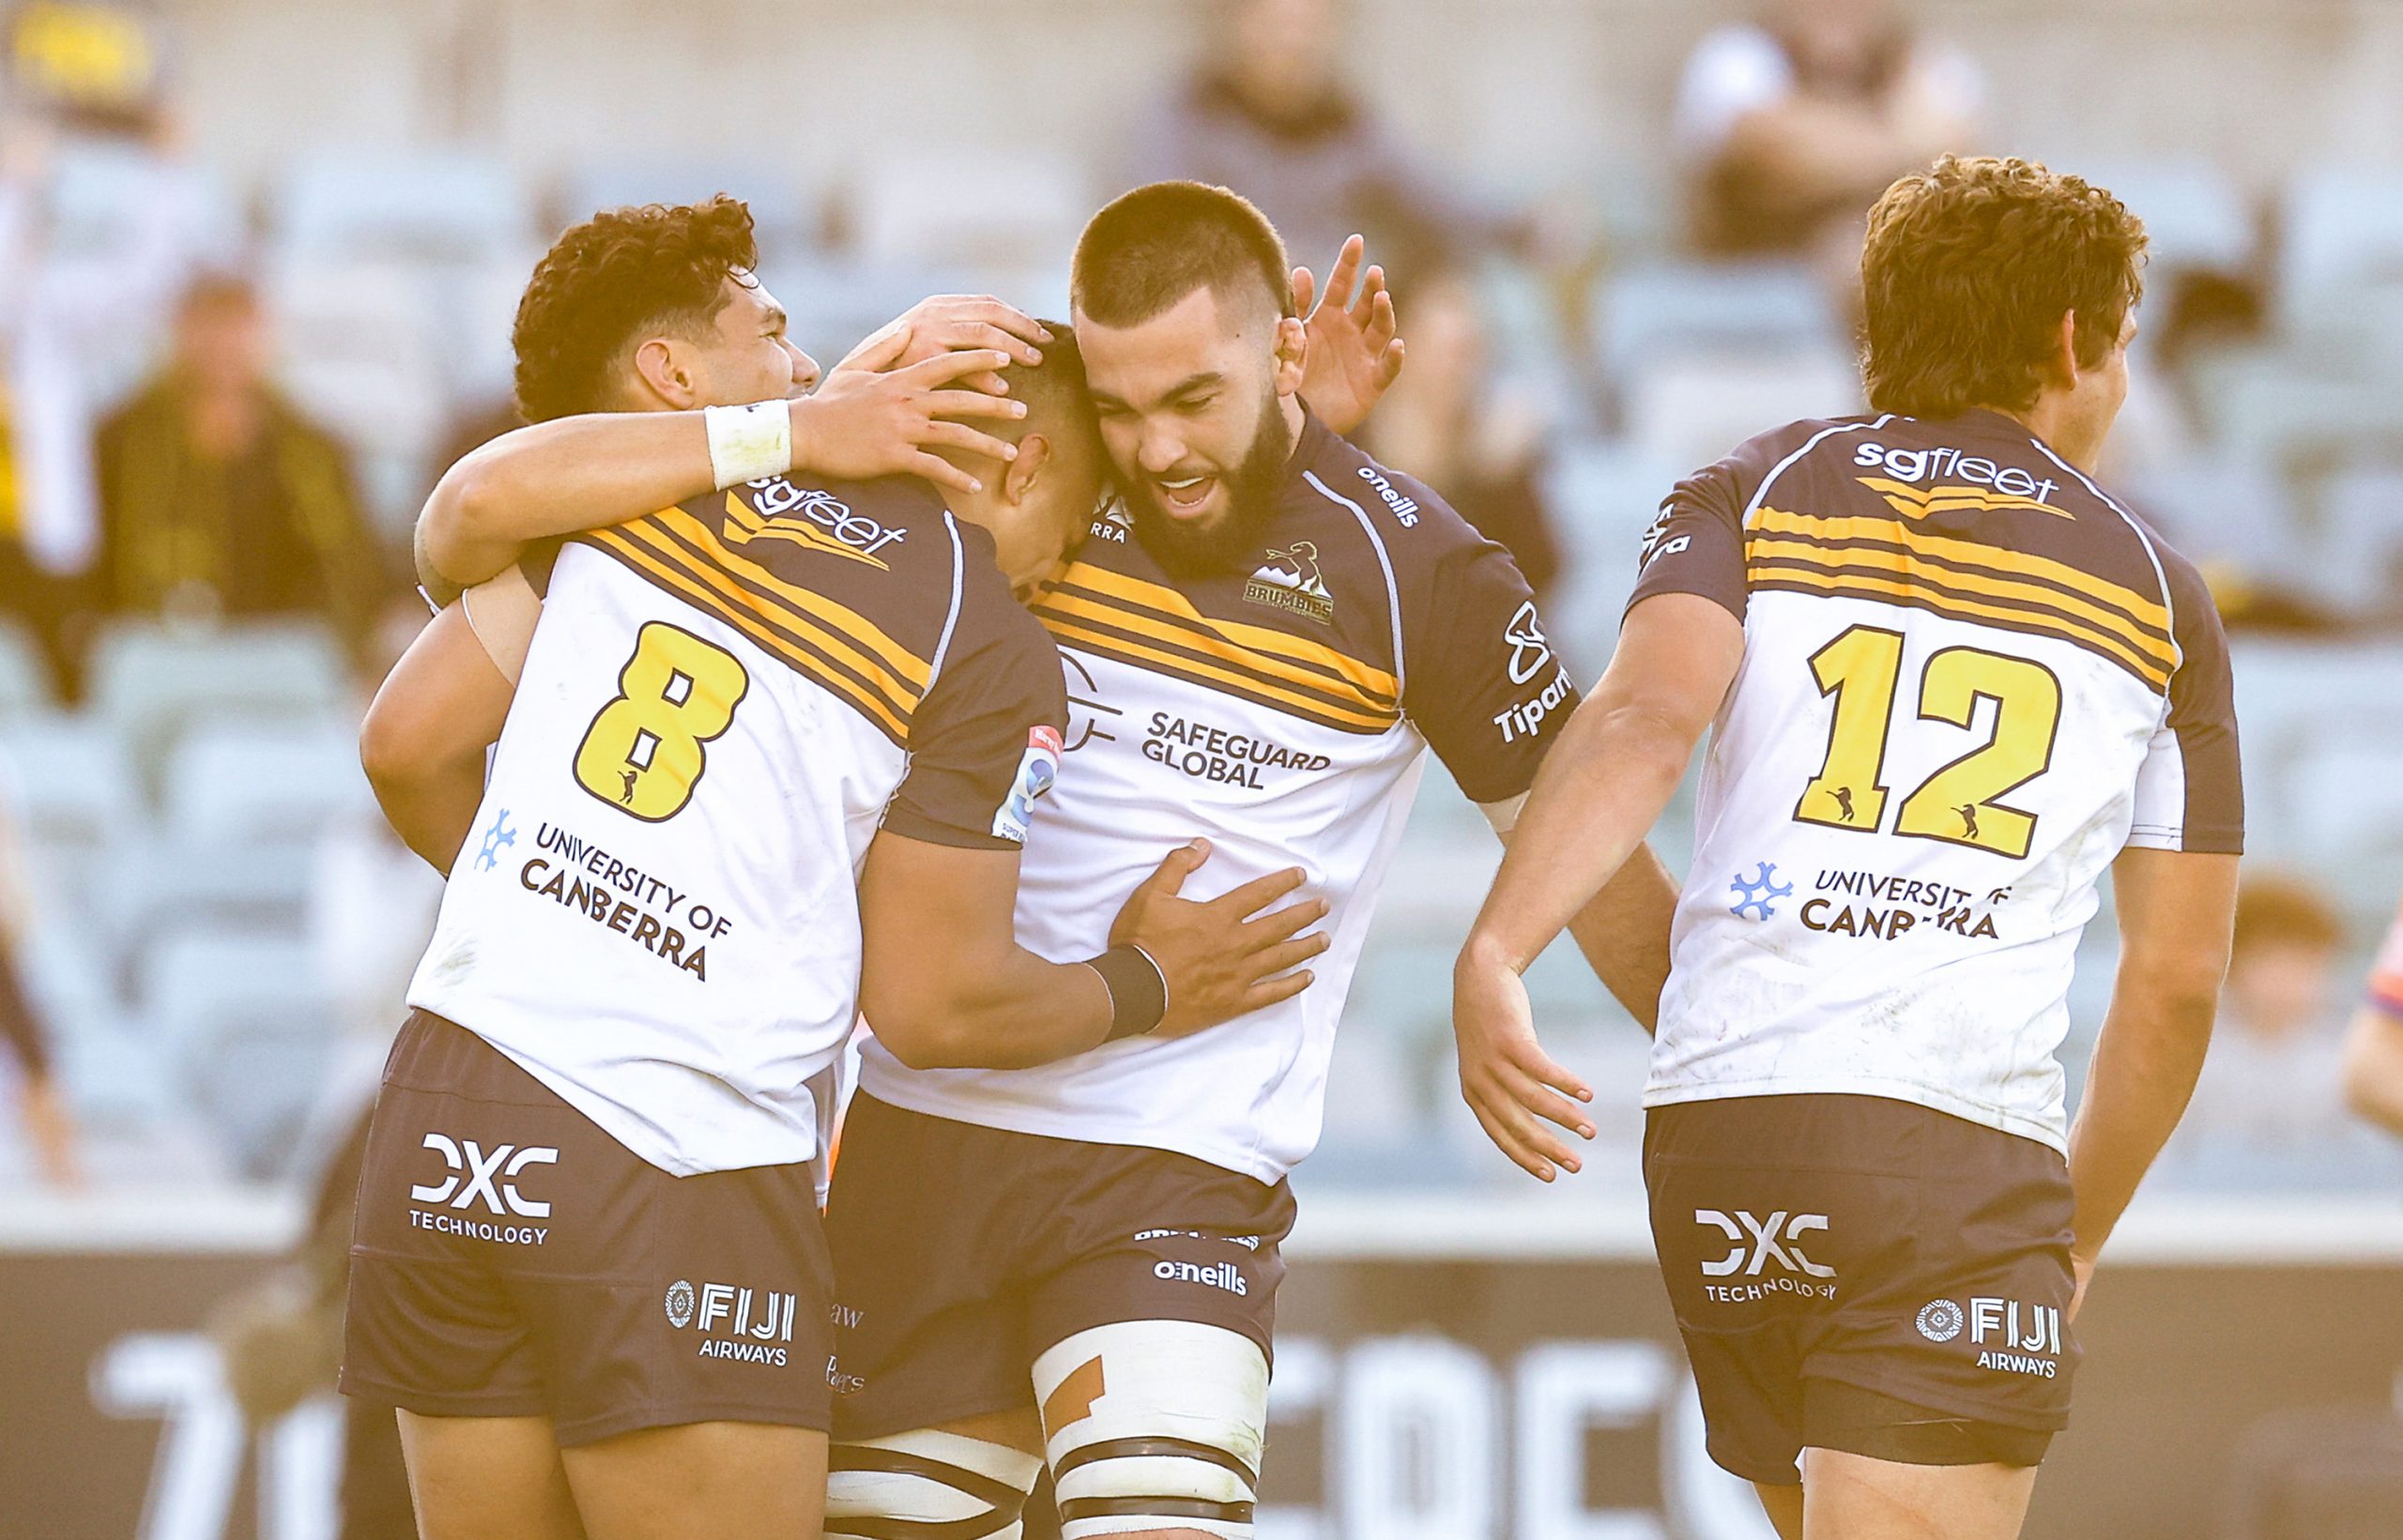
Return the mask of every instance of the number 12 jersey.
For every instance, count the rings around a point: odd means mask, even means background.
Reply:
[[[1895,417],[1798,423],[1760,437],[1676,487],[1648,536],[1634,600],[1680,591],[1714,599],[1744,622],[1746,655],[1713,731],[1702,775],[1694,862],[1681,899],[1645,1105],[1741,1096],[1836,1091],[1898,1098],[2066,1150],[2062,1073],[2055,1056],[2068,1030],[2067,993],[2079,935],[2099,906],[2098,881],[2123,847],[2240,852],[2243,816],[2227,645],[2210,595],[2193,568],[2097,486],[2013,420],[1982,411],[1942,422]]]

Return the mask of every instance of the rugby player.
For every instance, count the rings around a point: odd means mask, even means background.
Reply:
[[[1018,844],[1056,767],[1065,707],[1055,652],[1001,579],[988,535],[950,512],[929,480],[873,473],[983,465],[950,498],[1036,500],[1064,526],[1094,507],[1100,456],[1075,385],[1007,404],[1017,443],[932,422],[933,413],[997,413],[1001,398],[944,384],[1010,363],[1006,352],[972,350],[788,402],[818,371],[784,336],[782,313],[758,282],[748,210],[727,200],[612,212],[569,231],[535,270],[516,324],[519,401],[530,419],[755,403],[684,420],[706,496],[566,544],[549,570],[540,624],[523,649],[515,694],[392,1053],[366,1152],[351,1266],[343,1380],[346,1393],[397,1407],[420,1522],[428,1537],[819,1533],[824,1482],[831,1280],[815,1182],[834,1066],[865,998],[901,1052],[920,1063],[1027,1063],[1145,1032],[1187,1032],[1303,989],[1316,903],[1247,918],[1300,878],[1283,874],[1204,905],[1173,896],[1203,852],[1183,845],[1125,902],[1111,945],[1082,960],[1044,961],[1011,941]],[[457,500],[484,474],[472,465],[434,499]],[[816,472],[804,489],[787,478],[803,455]],[[610,484],[607,465],[583,465],[584,483]]]
[[[911,1065],[875,1011],[827,1215],[837,1268],[837,1447],[829,1495],[829,1537],[936,1533],[965,1540],[1018,1536],[1021,1502],[1048,1461],[1068,1535],[1248,1536],[1263,1446],[1271,1323],[1293,1202],[1285,1173],[1315,1144],[1341,998],[1430,746],[1502,831],[1574,696],[1514,564],[1419,482],[1368,459],[1329,425],[1356,426],[1391,375],[1390,303],[1351,300],[1352,247],[1307,322],[1308,283],[1288,284],[1283,244],[1253,206],[1220,189],[1165,183],[1132,192],[1096,216],[1076,253],[1074,329],[1123,497],[1093,520],[1076,561],[1040,592],[1035,610],[1061,647],[1076,708],[1061,775],[1020,862],[1019,940],[1045,956],[1066,956],[1110,922],[1100,902],[1198,828],[1217,853],[1206,880],[1233,884],[1297,859],[1336,917],[1316,987],[1217,1033],[1218,1052],[1099,1050],[1048,1066],[998,1073]],[[1624,1001],[1648,1023],[1666,968],[1667,880],[1641,860],[1572,928]]]
[[[2124,396],[2145,242],[2140,222],[2105,191],[2019,160],[1950,159],[1893,185],[1872,212],[1863,266],[1868,416],[1779,427],[1676,487],[1651,533],[1612,665],[1546,767],[1456,970],[1456,1025],[1466,1095],[1499,1145],[1530,1169],[1562,1162],[1575,1084],[1538,1050],[1520,972],[1645,836],[1709,728],[1691,863],[1648,1077],[1645,1167],[1657,1251],[1699,1386],[1713,1458],[1754,1484],[1785,1539],[2016,1535],[2048,1441],[2065,1423],[2078,1349],[2072,1323],[2097,1257],[2194,1088],[2228,954],[2243,820],[2228,655],[2212,601],[2194,569],[2096,483],[2092,471]],[[2076,1124],[2066,1126],[2059,1063],[2074,954],[2106,868],[2113,877],[2121,957]]]

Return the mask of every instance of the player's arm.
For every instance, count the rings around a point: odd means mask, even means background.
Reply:
[[[1668,802],[1735,678],[1744,651],[1743,625],[1722,603],[1698,594],[1668,592],[1644,599],[1629,611],[1610,668],[1546,755],[1492,889],[1455,967],[1455,1019],[1464,1092],[1490,1137],[1517,1163],[1543,1181],[1580,1164],[1545,1122],[1592,1136],[1573,1098],[1589,1099],[1590,1091],[1544,1054],[1537,1040],[1522,974],[1626,866]]]
[[[2348,1029],[2343,1079],[2349,1103],[2356,1113],[2403,1136],[2403,917],[2398,917],[2387,937],[2372,971],[2367,997]]]
[[[1678,897],[1677,886],[1648,844],[1642,844],[1599,892],[1570,919],[1566,928],[1599,981],[1648,1035],[1657,1029],[1661,998],[1670,971],[1670,937]]]
[[[2403,1136],[2403,1015],[2384,1004],[2372,1002],[2358,1009],[2348,1030],[2344,1062],[2344,1083],[2348,1104],[2355,1113],[2395,1135]]]
[[[409,847],[445,875],[467,837],[482,796],[486,751],[500,736],[540,609],[540,600],[520,572],[513,568],[447,606],[421,631],[380,687],[361,726],[361,763],[386,818]]]
[[[515,561],[527,544],[634,519],[720,488],[796,469],[850,480],[906,474],[961,490],[975,490],[974,479],[934,451],[945,448],[1007,461],[1016,449],[957,419],[1022,417],[1024,404],[987,391],[955,388],[965,375],[991,374],[1014,360],[1000,348],[944,353],[898,369],[880,351],[831,374],[814,394],[788,402],[687,412],[595,414],[555,419],[508,433],[464,457],[444,475],[421,512],[416,537],[420,573],[439,593],[486,581]],[[905,330],[885,340],[887,351],[908,346]]]
[[[2110,1001],[2070,1141],[2069,1169],[2075,1197],[2074,1253],[2081,1291],[2097,1256],[2186,1106],[2205,1057],[2230,951],[2239,863],[2237,855],[2167,850],[2130,846],[2114,863],[2113,878],[2120,936],[2120,955]]]
[[[1113,925],[1110,952],[1087,962],[1054,965],[1018,946],[1013,931],[1019,859],[1017,849],[975,848],[905,837],[887,830],[871,844],[859,887],[863,933],[862,1012],[881,1043],[911,1068],[1017,1068],[1048,1062],[1131,1035],[1181,1036],[1263,1008],[1300,992],[1313,978],[1299,967],[1328,945],[1324,934],[1300,935],[1326,912],[1319,899],[1268,910],[1304,880],[1298,868],[1278,873],[1203,903],[1179,898],[1181,884],[1208,856],[1201,842],[1176,848],[1133,894]]]

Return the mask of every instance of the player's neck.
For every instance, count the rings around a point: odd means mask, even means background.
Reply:
[[[2107,424],[2097,430],[2070,399],[2048,390],[2040,395],[2036,403],[2022,410],[1991,405],[1985,408],[2016,421],[2074,467],[2089,475],[2094,474],[2107,432]]]
[[[1302,435],[1306,421],[1306,414],[1299,394],[1281,395],[1278,401],[1278,408],[1284,418],[1292,446],[1288,457],[1289,465],[1300,455]]]

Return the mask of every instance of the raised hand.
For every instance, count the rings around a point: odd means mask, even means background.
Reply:
[[[1593,1099],[1589,1087],[1545,1054],[1537,1039],[1524,983],[1515,969],[1462,956],[1455,970],[1454,1021],[1462,1095],[1492,1141],[1516,1164],[1542,1181],[1554,1182],[1557,1168],[1575,1173],[1582,1169],[1581,1160],[1547,1123],[1591,1141],[1596,1132],[1580,1105]]]
[[[875,347],[855,351],[864,363],[832,372],[815,393],[791,404],[792,464],[826,477],[856,480],[906,473],[962,493],[982,491],[981,480],[931,451],[941,447],[1007,462],[1016,457],[1016,447],[967,425],[957,419],[1017,419],[1026,413],[1022,402],[959,386],[971,376],[994,374],[1012,360],[1009,353],[996,349],[944,350],[906,366],[896,362],[911,344],[908,331],[887,334]]]
[[[1306,880],[1301,868],[1291,868],[1254,880],[1213,900],[1195,902],[1178,897],[1183,883],[1211,855],[1207,841],[1196,840],[1174,849],[1132,894],[1113,922],[1111,945],[1138,944],[1154,959],[1168,983],[1168,1011],[1152,1036],[1183,1036],[1292,998],[1311,983],[1315,975],[1298,966],[1327,949],[1326,934],[1298,935],[1329,912],[1324,900],[1310,900],[1263,913]]]
[[[1292,277],[1296,313],[1305,318],[1307,343],[1302,394],[1317,416],[1339,435],[1355,432],[1401,371],[1405,351],[1383,268],[1371,265],[1361,276],[1366,242],[1356,234],[1347,239],[1328,275],[1324,296],[1318,295],[1315,278],[1308,267],[1295,267]]]

